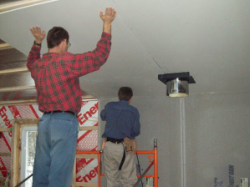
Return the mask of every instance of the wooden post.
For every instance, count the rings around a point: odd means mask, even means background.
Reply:
[[[11,175],[12,179],[11,182],[11,186],[16,186],[18,184],[19,174],[19,166],[20,152],[19,148],[20,144],[20,127],[18,123],[14,123],[12,129],[13,127],[12,136],[12,143],[11,166]]]
[[[39,119],[15,119],[12,129],[12,141],[11,160],[11,186],[16,186],[20,181],[20,174],[21,162],[20,164],[21,158],[20,154],[21,150],[21,130],[23,126],[37,126]]]
[[[71,187],[76,187],[76,156],[75,159],[73,171],[73,174]]]

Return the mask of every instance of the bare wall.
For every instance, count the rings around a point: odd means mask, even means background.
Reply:
[[[187,187],[200,186],[215,186],[219,186],[219,183],[223,182],[223,186],[234,186],[239,185],[241,177],[245,177],[250,178],[250,151],[249,146],[250,134],[250,130],[249,126],[250,122],[250,92],[239,92],[237,93],[195,95],[187,98],[185,103],[186,119],[186,147],[187,153],[186,157],[187,163]],[[229,165],[231,165],[231,170],[229,173]],[[232,165],[234,170],[232,173]]]
[[[240,92],[238,93],[208,94],[202,94],[192,95],[182,100],[184,104],[181,104],[181,99],[172,99],[166,96],[160,97],[134,97],[131,104],[139,109],[141,117],[141,134],[138,139],[139,150],[148,150],[153,148],[153,139],[158,138],[159,160],[159,187],[191,187],[198,186],[209,187],[223,185],[221,186],[239,185],[241,177],[245,177],[250,178],[250,151],[249,146],[250,134],[250,130],[249,126],[250,122],[250,103],[249,92]],[[181,150],[181,122],[185,125],[185,148],[186,153],[184,161],[185,166],[181,166],[181,157],[184,153]],[[102,109],[107,102],[117,100],[115,99],[107,99],[105,100],[100,100],[100,109]],[[141,167],[145,169],[148,164],[146,160],[142,159]],[[100,127],[103,133],[105,123],[101,122]]]

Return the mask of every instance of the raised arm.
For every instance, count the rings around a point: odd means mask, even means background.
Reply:
[[[101,38],[97,44],[97,46],[93,51],[81,54],[76,54],[72,60],[71,69],[75,76],[81,76],[94,71],[99,70],[102,65],[106,62],[109,56],[110,51],[111,47],[111,25],[116,16],[116,11],[112,8],[106,8],[105,13],[104,15],[103,12],[100,12],[100,18],[102,19],[103,23],[103,32]]]
[[[27,66],[29,69],[30,70],[32,65],[36,60],[40,58],[40,54],[41,46],[42,42],[45,37],[45,31],[41,32],[41,31],[40,27],[32,27],[30,30],[35,39],[34,43],[32,47],[28,57]]]

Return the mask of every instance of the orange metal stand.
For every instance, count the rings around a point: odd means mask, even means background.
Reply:
[[[154,148],[154,150],[147,150],[137,151],[136,153],[139,155],[152,155],[154,156],[149,156],[149,158],[153,158],[152,162],[151,160],[150,162],[154,164],[154,174],[152,175],[146,175],[143,177],[153,177],[154,179],[154,187],[158,187],[158,150],[156,145]],[[101,177],[105,176],[105,174],[102,174],[101,171],[101,156],[102,152],[100,151],[77,151],[76,154],[85,154],[83,155],[97,154],[98,156],[98,187],[101,187]],[[140,175],[137,175],[137,177],[140,177]]]

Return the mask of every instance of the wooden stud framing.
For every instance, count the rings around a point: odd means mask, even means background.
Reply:
[[[98,159],[98,155],[94,154],[87,154],[89,155],[85,154],[79,155],[80,154],[76,155],[76,158],[85,158],[89,159],[93,158]]]
[[[21,155],[20,151],[21,141],[21,131],[24,126],[37,126],[39,119],[15,119],[13,127],[12,136],[12,143],[11,162],[11,186],[16,186],[20,180],[20,174],[21,162],[20,164],[21,159],[20,155]]]
[[[33,1],[29,0],[23,0],[21,1],[20,1],[9,3],[2,5],[1,4],[0,13],[3,12],[5,12],[11,10],[23,7],[33,5],[44,2],[56,1],[54,0],[31,0]]]
[[[10,132],[11,130],[11,128],[0,128],[0,132]]]
[[[2,43],[4,44],[0,44],[0,50],[12,49],[13,47],[7,43]]]
[[[98,130],[98,126],[83,126],[85,127],[81,127],[78,129],[82,131],[93,130]]]
[[[80,186],[89,187],[98,187],[98,183],[92,183],[80,182],[76,182],[76,187]]]
[[[12,133],[12,146],[11,163],[11,175],[12,177],[11,182],[11,186],[16,186],[14,185],[18,184],[19,174],[19,168],[20,160],[19,162],[20,154],[20,150],[19,152],[20,144],[20,129],[18,125],[19,124],[14,123],[14,129]]]
[[[20,182],[21,156],[20,145],[21,147],[21,132],[23,127],[26,126],[34,126],[38,125],[39,119],[15,119],[13,125],[12,129],[8,128],[0,128],[0,131],[4,132],[8,132],[12,130],[12,142],[11,163],[11,187],[17,185],[19,181]],[[88,159],[93,158],[97,159],[97,155],[91,154],[92,155],[87,154],[89,155],[76,155],[73,173],[72,187],[84,186],[85,187],[97,187],[99,183],[94,183],[76,182],[76,159],[79,158],[86,158]],[[20,101],[0,101],[0,106],[3,105],[16,105],[33,104],[37,104],[37,100],[24,100]],[[83,126],[85,127],[81,127],[78,129],[82,131],[93,130],[98,130],[98,126]],[[89,95],[81,97],[84,99],[94,99],[94,97]],[[3,152],[1,156],[10,156],[9,154]]]
[[[29,71],[27,67],[22,67],[20,68],[15,68],[3,70],[0,71],[0,75],[9,74],[19,73],[24,72],[28,72]]]
[[[17,105],[22,105],[29,104],[27,105],[33,104],[37,104],[37,100],[35,99],[32,99],[28,100],[20,100],[16,101],[18,100],[8,101],[0,101],[0,106],[7,106],[14,105],[19,106]],[[98,127],[94,126],[96,127],[89,126],[91,127],[80,127],[80,130],[98,130]],[[82,99],[95,100],[93,96],[89,95],[85,95],[87,96],[82,96]]]
[[[0,156],[11,156],[11,153],[0,153]]]
[[[21,141],[21,132],[23,127],[26,126],[35,126],[39,123],[39,119],[16,119],[14,122],[12,133],[13,133],[12,139],[12,143],[11,162],[11,175],[12,177],[11,182],[11,186],[13,186],[17,185],[20,181],[20,171],[21,167],[20,158],[21,153],[20,149]],[[95,187],[99,185],[96,183],[94,183],[76,182],[76,159],[79,158],[85,158],[89,159],[94,158],[98,158],[98,155],[93,154],[90,154],[86,155],[76,155],[73,173],[72,187],[84,186],[89,187]],[[98,126],[90,126],[88,127],[80,127],[80,130],[98,130]],[[7,128],[3,129],[6,130],[6,129]]]
[[[75,187],[76,185],[76,179],[75,181],[76,177],[76,158],[75,158],[73,172],[73,177],[71,187]]]
[[[29,104],[29,105],[32,104],[37,104],[37,100],[33,99],[35,100],[25,100],[11,101],[0,101],[0,106],[5,106],[16,105],[14,106]]]
[[[6,178],[4,177],[0,177],[0,182],[5,182]]]
[[[35,89],[35,86],[14,86],[16,87],[12,87],[0,88],[0,92],[8,92],[17,91],[21,91],[26,90]]]

